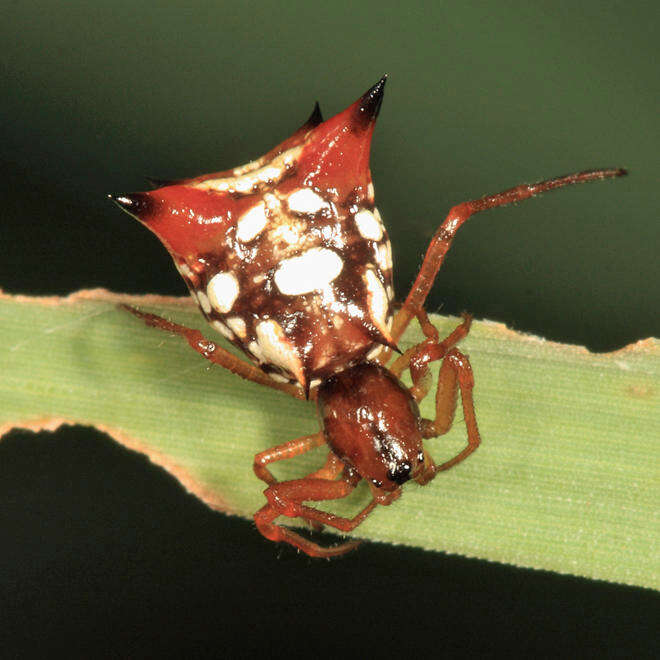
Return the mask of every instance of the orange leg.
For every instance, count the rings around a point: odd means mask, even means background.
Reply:
[[[317,433],[312,435],[300,437],[264,451],[255,455],[253,467],[255,473],[258,478],[270,485],[278,483],[277,479],[273,476],[266,466],[271,463],[281,460],[289,459],[302,454],[325,443],[324,437],[322,433]],[[315,475],[323,470],[322,468],[312,475]],[[340,468],[335,475],[339,474]]]
[[[394,342],[397,343],[407,326],[422,308],[439,270],[458,230],[465,221],[474,214],[485,210],[525,200],[541,193],[569,185],[626,175],[625,169],[598,169],[567,175],[528,185],[524,184],[496,194],[460,204],[452,208],[443,223],[435,233],[428,248],[418,275],[402,307],[395,317],[391,334]]]
[[[344,467],[344,463],[330,450],[327,457],[326,462],[323,467],[307,475],[307,478],[316,478],[330,480],[336,479],[340,474]]]
[[[480,443],[480,437],[476,420],[472,392],[474,385],[473,375],[468,358],[455,348],[456,344],[468,334],[472,318],[466,314],[462,323],[447,337],[440,342],[437,329],[431,324],[425,311],[421,309],[417,314],[421,327],[427,339],[410,349],[396,360],[391,369],[398,378],[407,367],[410,371],[413,382],[410,393],[419,402],[426,396],[430,388],[430,374],[428,366],[433,361],[442,360],[438,378],[436,394],[436,415],[433,420],[423,419],[422,434],[424,438],[430,438],[445,434],[451,428],[454,418],[458,392],[460,388],[464,416],[467,429],[467,445],[457,456],[437,466],[430,455],[425,452],[425,471],[415,479],[422,485],[433,479],[438,472],[446,470],[460,462],[476,450]]]
[[[275,484],[266,489],[265,494],[269,503],[257,512],[254,517],[258,529],[266,538],[278,542],[286,542],[314,557],[330,557],[343,554],[357,547],[360,541],[351,541],[331,547],[323,547],[303,537],[297,533],[273,522],[278,516],[283,515],[293,518],[298,517],[310,522],[330,526],[345,532],[351,531],[363,521],[378,503],[374,498],[360,513],[350,519],[322,511],[302,504],[305,501],[320,501],[343,498],[351,493],[361,478],[355,473],[344,470],[344,476],[338,481],[333,481],[309,477]]]
[[[257,367],[238,358],[214,342],[205,338],[200,331],[174,323],[154,314],[144,312],[123,303],[121,307],[141,319],[148,325],[183,337],[194,350],[210,361],[223,367],[247,380],[279,390],[299,399],[305,399],[305,394],[300,388],[286,383],[277,383]]]
[[[471,326],[472,318],[470,314],[463,314],[463,322],[458,326],[443,340],[439,342],[439,334],[436,328],[431,323],[425,310],[421,309],[417,314],[420,325],[427,339],[423,342],[410,348],[391,365],[390,369],[399,379],[405,369],[410,369],[413,380],[413,387],[409,390],[418,403],[427,395],[431,384],[428,366],[429,361],[441,359],[464,338],[468,335]]]
[[[292,458],[324,444],[325,440],[322,432],[308,436],[304,436],[269,449],[255,455],[253,467],[256,476],[265,482],[270,486],[279,483],[266,466],[271,463],[281,460]],[[331,480],[337,479],[344,466],[341,461],[333,452],[329,452],[326,462],[323,467],[307,475],[306,479],[313,478]],[[322,524],[310,521],[313,528],[319,531],[323,528]]]
[[[436,416],[434,420],[423,420],[422,435],[426,438],[436,437],[445,433],[451,428],[456,407],[457,389],[460,389],[462,405],[467,432],[467,446],[458,454],[449,460],[439,465],[430,461],[420,483],[425,483],[431,480],[438,472],[446,470],[461,462],[476,450],[481,442],[475,414],[472,392],[474,385],[472,370],[468,358],[462,353],[453,347],[443,359],[438,379],[438,388],[436,394]]]

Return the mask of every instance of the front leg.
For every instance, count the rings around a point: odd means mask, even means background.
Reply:
[[[319,432],[315,434],[298,438],[268,449],[255,455],[254,459],[253,468],[256,476],[270,486],[279,482],[276,479],[267,467],[267,465],[281,460],[285,460],[302,454],[316,447],[323,445],[325,441],[323,434]]]
[[[626,170],[620,168],[591,170],[550,179],[534,184],[524,184],[493,195],[462,203],[452,208],[444,221],[435,233],[427,249],[422,265],[413,285],[402,307],[395,317],[391,333],[393,341],[397,343],[409,323],[422,309],[444,259],[452,244],[458,230],[473,214],[489,209],[525,200],[542,193],[566,186],[608,178],[617,177],[627,174]]]
[[[361,479],[358,474],[345,470],[342,479],[336,481],[314,478],[304,478],[275,484],[266,489],[265,494],[269,503],[255,514],[254,519],[258,529],[266,538],[278,542],[286,542],[313,557],[329,557],[345,554],[359,545],[360,541],[349,541],[332,547],[323,547],[307,539],[295,532],[273,522],[278,516],[297,517],[312,523],[328,525],[345,532],[351,531],[363,521],[375,507],[378,502],[375,498],[359,513],[353,518],[346,518],[303,505],[303,501],[320,501],[343,498],[349,495]]]
[[[270,464],[281,460],[285,460],[302,454],[325,443],[324,433],[320,432],[315,434],[298,438],[261,452],[254,457],[253,469],[257,477],[271,486],[279,483],[267,467]],[[323,467],[309,474],[305,478],[333,480],[339,476],[344,466],[340,460],[333,452],[329,452],[326,462]],[[322,530],[323,524],[309,520],[312,527],[318,531]]]
[[[474,387],[474,380],[470,363],[466,355],[455,348],[456,344],[468,335],[472,319],[470,315],[464,314],[462,323],[453,330],[444,340],[440,341],[437,329],[432,325],[425,311],[421,309],[417,314],[420,325],[427,339],[423,342],[411,348],[398,358],[392,366],[393,373],[399,377],[406,368],[410,370],[413,383],[410,389],[411,394],[419,403],[427,394],[430,387],[430,378],[429,365],[432,361],[442,360],[437,383],[435,407],[436,411],[434,420],[422,419],[422,434],[424,438],[431,438],[447,433],[453,424],[459,388],[467,431],[467,445],[457,456],[437,466],[430,455],[425,451],[425,470],[416,479],[417,483],[424,484],[433,479],[438,472],[449,469],[466,458],[477,449],[481,441],[476,419],[472,391]]]
[[[141,319],[148,325],[183,337],[192,348],[206,359],[227,369],[233,373],[247,380],[282,391],[296,398],[305,400],[305,396],[301,389],[289,384],[275,382],[260,369],[238,358],[215,342],[204,337],[200,331],[167,320],[155,314],[144,312],[125,304],[121,304],[120,307]]]
[[[472,316],[466,313],[462,314],[463,322],[459,325],[444,339],[440,341],[438,332],[431,322],[425,310],[421,309],[417,313],[417,317],[423,332],[426,337],[425,341],[412,347],[396,359],[389,369],[399,378],[406,369],[410,369],[413,385],[410,391],[414,399],[419,402],[427,395],[431,385],[430,374],[427,366],[431,362],[444,358],[447,353],[469,334],[472,321]]]
[[[422,434],[424,438],[432,438],[446,433],[452,426],[456,406],[457,390],[460,389],[462,406],[467,433],[467,445],[460,453],[438,466],[431,460],[421,478],[420,483],[426,483],[435,477],[438,472],[446,470],[461,462],[477,449],[481,441],[475,414],[473,396],[474,380],[469,358],[453,347],[447,354],[443,360],[438,378],[438,387],[436,393],[436,417],[432,420],[423,419]]]

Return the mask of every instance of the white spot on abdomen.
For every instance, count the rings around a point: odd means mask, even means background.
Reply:
[[[288,198],[288,205],[290,210],[298,213],[313,214],[318,212],[325,208],[329,208],[328,204],[322,197],[312,190],[308,188],[302,188],[291,193]]]
[[[207,296],[204,292],[200,291],[196,291],[196,295],[199,303],[205,314],[209,314],[211,310],[211,306],[209,300]]]
[[[235,168],[233,172],[235,176],[226,178],[208,179],[192,184],[192,187],[202,190],[212,190],[218,192],[232,192],[244,195],[252,193],[256,187],[262,184],[275,185],[280,181],[288,169],[299,157],[302,147],[295,147],[274,158],[267,166],[261,166],[261,159],[240,168]]]
[[[260,362],[264,363],[266,360],[264,356],[258,343],[254,341],[249,343],[248,348],[249,352]]]
[[[230,311],[239,293],[239,285],[235,276],[229,272],[222,272],[215,275],[209,282],[207,286],[207,291],[210,302],[214,309],[221,313],[226,313]]]
[[[179,271],[183,277],[189,279],[193,279],[193,272],[185,262],[181,262],[176,264]]]
[[[304,384],[304,375],[301,361],[292,345],[286,337],[283,330],[277,322],[272,320],[261,321],[256,327],[257,342],[261,353],[265,361],[276,366],[282,367],[292,373],[301,384]]]
[[[268,220],[265,214],[265,202],[261,202],[250,209],[240,217],[237,224],[236,237],[240,242],[247,242],[253,239],[263,230]]]
[[[369,210],[364,209],[356,213],[354,217],[357,227],[360,233],[365,239],[374,240],[380,240],[383,235],[383,226],[378,217]]]
[[[371,360],[375,359],[383,350],[385,348],[381,345],[377,345],[377,346],[367,353],[366,358],[367,360]]]
[[[274,276],[275,282],[281,292],[287,295],[299,295],[322,289],[331,283],[340,273],[343,267],[343,262],[340,256],[333,251],[326,248],[311,248],[301,255],[284,260],[280,263]]]
[[[368,304],[372,320],[377,327],[387,336],[390,334],[387,330],[386,319],[389,307],[389,300],[386,292],[380,280],[373,270],[369,269],[364,275],[366,285],[368,294]]]
[[[288,378],[280,374],[272,372],[268,372],[268,375],[273,381],[281,383],[286,383],[290,382],[290,378]]]
[[[387,241],[377,246],[376,251],[376,260],[382,271],[387,271],[392,269],[392,265],[391,245],[389,241]]]
[[[235,338],[231,330],[220,321],[215,320],[210,323],[215,329],[228,339],[231,340]]]
[[[262,159],[257,159],[246,164],[235,168],[232,170],[232,174],[237,177],[261,167],[263,163]]]
[[[231,329],[235,334],[241,338],[245,338],[247,333],[245,321],[240,317],[233,317],[226,319],[226,323]]]
[[[272,232],[271,237],[273,241],[282,240],[290,245],[295,245],[301,241],[301,234],[304,229],[304,224],[287,224],[285,223],[280,225]]]

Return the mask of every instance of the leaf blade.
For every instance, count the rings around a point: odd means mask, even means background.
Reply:
[[[476,380],[475,398],[484,444],[473,457],[424,488],[407,486],[400,501],[388,508],[381,507],[355,532],[358,536],[391,543],[400,543],[518,565],[656,588],[659,584],[657,541],[658,468],[653,458],[654,440],[660,437],[660,353],[657,340],[647,340],[614,354],[594,355],[579,347],[565,346],[514,333],[498,324],[478,321],[461,347],[470,354]],[[145,453],[213,508],[248,517],[263,504],[262,485],[251,472],[253,453],[318,429],[313,406],[242,380],[201,360],[180,339],[147,327],[116,307],[120,299],[212,334],[192,305],[183,300],[152,297],[131,298],[95,291],[59,300],[0,296],[0,332],[3,336],[0,387],[0,434],[14,427],[38,428],[63,422],[94,425],[129,447]],[[427,444],[437,461],[452,455],[464,444],[464,427],[458,419],[450,433]],[[276,467],[279,478],[293,478],[315,468],[324,458],[320,450]],[[369,497],[363,487],[347,501],[332,503],[331,510],[347,515]],[[456,319],[433,317],[441,332],[452,330]],[[404,337],[404,346],[420,340],[415,328]],[[422,406],[423,414],[431,416],[432,400]]]

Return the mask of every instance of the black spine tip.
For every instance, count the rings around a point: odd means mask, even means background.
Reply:
[[[382,78],[361,97],[361,101],[359,106],[360,118],[361,122],[365,127],[376,119],[380,110],[382,103],[386,81],[387,81],[387,73]]]
[[[128,213],[138,218],[142,215],[149,212],[152,206],[152,202],[150,196],[146,193],[134,193],[126,195],[107,195],[113,201],[121,208]]]
[[[177,184],[176,180],[163,179],[149,176],[145,176],[145,178],[149,184],[150,184],[155,188],[159,188]]]
[[[306,123],[307,126],[313,127],[317,126],[323,122],[323,118],[319,103],[320,102],[316,101],[312,112]]]

